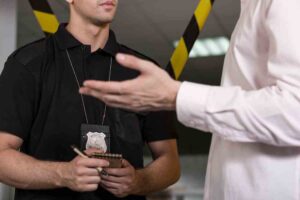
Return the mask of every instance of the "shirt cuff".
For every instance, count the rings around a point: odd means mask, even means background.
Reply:
[[[177,95],[176,105],[177,115],[178,120],[183,124],[189,127],[200,129],[200,130],[208,132],[209,130],[208,126],[206,122],[206,107],[210,86],[199,84],[188,82],[183,82],[181,85]]]

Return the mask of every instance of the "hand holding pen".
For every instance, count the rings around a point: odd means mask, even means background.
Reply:
[[[77,152],[77,155],[81,156],[83,158],[89,158],[89,157],[78,149],[75,145],[71,145],[71,147],[76,154]],[[99,167],[95,169],[98,171],[99,175],[101,175],[103,171],[103,168]]]
[[[101,181],[101,177],[102,169],[109,166],[109,164],[106,160],[90,158],[75,147],[71,148],[79,155],[69,162],[64,164],[63,170],[59,172],[62,177],[62,181],[59,184],[63,187],[67,187],[72,190],[80,192],[85,192],[94,191],[98,188]]]

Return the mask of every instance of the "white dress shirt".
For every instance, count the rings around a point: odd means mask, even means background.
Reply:
[[[231,44],[225,59],[222,80],[222,87],[209,86],[185,82],[181,86],[177,99],[177,113],[179,121],[187,126],[213,133],[205,185],[205,200],[295,200],[300,198],[300,74],[300,0],[241,0],[241,14],[231,38]]]

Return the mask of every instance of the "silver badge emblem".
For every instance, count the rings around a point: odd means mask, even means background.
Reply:
[[[104,133],[94,132],[88,132],[87,134],[87,138],[86,149],[92,148],[96,148],[101,150],[105,153],[107,150],[107,146],[105,140],[106,135]]]

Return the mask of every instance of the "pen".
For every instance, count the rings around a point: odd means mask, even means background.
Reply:
[[[89,158],[89,157],[79,150],[75,145],[71,145],[71,147],[75,153],[76,153],[80,156],[84,158]],[[98,172],[100,176],[103,169],[100,167],[96,168],[96,169]]]

